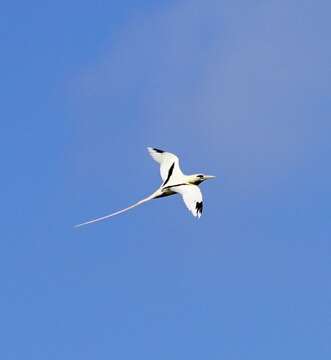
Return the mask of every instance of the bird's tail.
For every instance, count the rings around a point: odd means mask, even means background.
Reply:
[[[157,197],[162,193],[160,189],[159,189],[149,196],[126,208],[110,214],[91,220],[78,224],[74,226],[76,228],[81,227],[81,226],[97,222],[107,219],[125,212],[138,206]]]

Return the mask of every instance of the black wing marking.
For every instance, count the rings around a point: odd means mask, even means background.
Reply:
[[[158,153],[164,153],[165,151],[155,148],[152,149]]]
[[[182,183],[178,184],[172,185],[164,187],[163,186],[163,190],[171,188],[173,188],[186,185],[191,185],[188,183]]]
[[[203,202],[197,202],[196,205],[197,214],[200,214],[201,216],[203,209]]]
[[[174,162],[169,169],[167,178],[164,183],[163,186],[167,184],[168,180],[169,181],[174,169],[175,163],[176,162]]]

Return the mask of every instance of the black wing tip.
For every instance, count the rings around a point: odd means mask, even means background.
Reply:
[[[157,148],[151,148],[158,153],[163,153],[166,152]]]
[[[198,202],[197,201],[196,206],[197,215],[200,215],[201,216],[203,209],[203,202],[201,201],[202,202]]]

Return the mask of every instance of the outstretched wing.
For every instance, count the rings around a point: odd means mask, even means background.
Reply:
[[[164,151],[159,149],[148,147],[147,149],[154,160],[160,164],[160,171],[161,177],[163,181],[163,186],[167,184],[171,178],[171,182],[178,180],[183,176],[184,176],[179,166],[179,160],[177,156],[169,152]]]
[[[182,197],[185,204],[194,216],[200,218],[202,214],[203,206],[203,201],[202,194],[198,186],[194,185],[183,185],[171,188],[172,191],[179,193]]]
[[[83,223],[75,225],[74,227],[81,227],[81,226],[93,223],[110,218],[116,215],[123,213],[140,205],[146,202],[155,198],[162,193],[158,189],[156,192],[149,196],[126,208],[118,211],[111,214],[106,215],[102,217],[97,218],[92,220],[87,221]]]

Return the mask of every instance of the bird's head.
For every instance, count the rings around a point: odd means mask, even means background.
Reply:
[[[206,180],[215,178],[215,176],[202,174],[195,174],[191,176],[190,182],[196,185],[198,185],[204,181]]]

